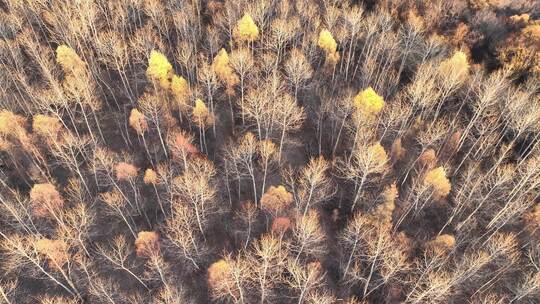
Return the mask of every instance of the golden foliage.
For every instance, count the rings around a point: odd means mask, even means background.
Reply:
[[[383,97],[379,95],[370,87],[360,92],[355,96],[354,100],[354,104],[356,111],[368,117],[372,117],[376,115],[381,112],[385,104]]]
[[[322,49],[328,54],[332,54],[336,52],[337,48],[337,44],[334,38],[331,33],[327,30],[326,29],[321,31],[319,35],[317,45]]]
[[[138,109],[134,108],[133,108],[130,113],[129,120],[129,124],[137,133],[137,134],[142,136],[148,129],[148,125],[144,115]]]
[[[207,279],[208,283],[211,288],[216,288],[220,286],[220,282],[227,281],[230,274],[229,264],[223,259],[220,260],[216,262],[215,262],[208,268],[207,273],[208,277]]]
[[[144,173],[143,181],[145,184],[149,184],[154,185],[158,183],[158,177],[157,173],[153,169],[149,168],[145,170],[145,175]]]
[[[459,83],[463,82],[468,76],[470,67],[468,62],[467,55],[461,51],[456,51],[452,57],[441,62],[438,73],[443,81],[450,81],[454,82]]]
[[[375,144],[368,148],[368,152],[371,156],[372,154],[373,161],[377,163],[378,166],[382,166],[388,161],[388,157],[386,152],[380,142],[375,143]]]
[[[275,214],[279,212],[284,211],[288,206],[292,204],[293,200],[292,194],[287,191],[284,186],[281,185],[276,187],[272,186],[266,191],[261,198],[260,202],[263,209]]]
[[[225,83],[229,95],[232,95],[234,92],[234,86],[239,83],[239,77],[235,74],[233,69],[230,64],[229,57],[225,49],[222,48],[215,57],[212,64],[212,67],[218,78],[221,82]]]
[[[137,176],[138,168],[131,164],[129,164],[125,162],[119,162],[115,167],[116,174],[116,178],[119,182],[120,181],[128,180]]]
[[[36,114],[33,118],[32,128],[34,133],[47,138],[56,138],[62,127],[62,125],[58,118],[46,115]]]
[[[82,60],[73,49],[65,45],[59,45],[56,50],[56,60],[66,74],[70,74],[73,76],[81,76],[85,68],[85,64]]]
[[[33,211],[36,216],[41,217],[45,217],[51,214],[49,212],[54,212],[64,206],[64,201],[59,193],[56,189],[54,185],[47,183],[41,184],[35,184],[32,188],[29,195],[33,206]]]
[[[171,86],[170,86],[172,94],[175,99],[175,103],[173,108],[178,109],[182,112],[187,108],[187,99],[189,95],[189,85],[186,79],[181,76],[173,75],[171,82]]]
[[[54,268],[60,269],[64,264],[68,262],[69,257],[68,246],[64,241],[60,240],[54,240],[43,238],[35,241],[34,246],[37,252],[47,258],[50,266]]]
[[[159,252],[159,236],[156,232],[152,231],[143,231],[139,232],[135,241],[135,249],[137,256],[142,257],[149,257]]]
[[[450,182],[446,176],[446,173],[443,167],[438,167],[427,172],[424,178],[424,183],[429,186],[433,188],[433,194],[435,199],[441,199],[446,197],[450,193],[451,187]]]
[[[454,236],[447,234],[443,234],[438,236],[434,239],[426,243],[426,248],[427,248],[446,251],[451,249],[453,248],[455,244],[455,240]]]
[[[206,105],[201,99],[195,99],[195,104],[192,111],[192,115],[199,128],[205,128],[209,125],[213,125],[213,118]]]
[[[158,82],[160,86],[164,89],[169,89],[170,85],[170,80],[169,80],[172,76],[172,66],[165,55],[158,51],[152,49],[148,62],[148,67],[146,73],[147,77],[152,81]]]
[[[233,31],[233,35],[234,39],[240,42],[252,42],[258,39],[259,35],[259,29],[255,23],[250,15],[246,13],[237,23]]]
[[[7,110],[2,110],[0,113],[0,135],[6,136],[10,135],[18,137],[24,132],[23,126],[24,122],[24,118],[11,112]]]
[[[337,44],[334,38],[331,33],[327,30],[322,30],[319,35],[317,43],[318,46],[325,51],[326,57],[326,64],[329,66],[335,66],[340,59],[340,55],[337,49]]]

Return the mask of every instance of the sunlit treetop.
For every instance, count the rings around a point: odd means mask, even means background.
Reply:
[[[276,187],[272,186],[264,193],[260,201],[262,208],[268,211],[273,212],[278,212],[286,209],[293,202],[293,198],[292,194],[287,191],[284,186],[280,186],[282,185]]]
[[[158,51],[152,49],[148,62],[148,67],[146,71],[147,76],[150,80],[158,82],[160,86],[164,89],[168,89],[170,85],[169,79],[172,75],[172,66],[165,55]]]
[[[237,41],[244,42],[252,42],[258,39],[259,35],[259,29],[250,15],[246,13],[238,22],[236,26],[233,31],[233,36]]]
[[[447,234],[443,234],[438,236],[434,239],[428,242],[427,241],[426,247],[433,249],[446,251],[451,249],[453,248],[455,244],[455,240],[454,236]]]
[[[79,74],[84,68],[85,64],[82,60],[73,49],[65,45],[59,45],[56,50],[56,60],[58,64],[60,64],[65,73],[71,73],[75,75],[75,76]]]
[[[117,180],[121,181],[128,180],[137,176],[138,170],[138,168],[131,164],[124,162],[120,162],[115,166],[116,176]]]
[[[135,249],[137,256],[142,257],[148,257],[155,253],[159,251],[159,236],[156,232],[152,231],[142,231],[139,232],[135,241]]]
[[[58,118],[41,114],[36,114],[33,118],[32,128],[34,133],[46,137],[54,137],[61,131],[62,125]]]
[[[450,80],[463,81],[467,78],[469,71],[469,65],[467,56],[463,51],[458,51],[453,54],[453,56],[441,62],[439,69],[439,73],[441,77],[445,78],[449,78]]]
[[[318,40],[318,46],[322,49],[328,54],[333,54],[336,52],[337,48],[337,44],[331,33],[327,30],[325,29],[320,32]]]
[[[53,240],[45,238],[35,240],[34,247],[39,254],[47,258],[49,266],[53,268],[60,269],[64,264],[68,262],[69,256],[69,248],[66,242],[59,240]]]
[[[443,167],[439,167],[434,169],[427,172],[424,178],[424,183],[429,186],[433,187],[433,195],[435,199],[439,199],[444,198],[450,193],[451,187],[450,181],[448,179],[445,171]]]
[[[377,143],[373,145],[369,148],[369,152],[373,157],[376,162],[382,165],[388,161],[388,157],[386,151],[385,151],[383,146],[378,142]]]
[[[129,120],[129,124],[139,135],[143,135],[146,130],[148,129],[148,125],[145,118],[144,114],[141,113],[138,109],[134,108],[133,108],[130,113]]]
[[[208,277],[208,283],[211,287],[215,287],[216,286],[221,282],[225,280],[226,280],[229,275],[229,270],[230,266],[228,262],[223,259],[222,259],[212,264],[211,264],[207,271]]]
[[[385,102],[382,96],[378,95],[370,86],[368,88],[360,92],[355,96],[354,101],[354,105],[357,111],[368,116],[372,116],[376,115],[381,112],[384,106],[385,106]]]
[[[276,217],[272,223],[271,230],[271,231],[277,233],[282,233],[290,229],[291,227],[291,220],[287,217],[277,217],[277,219]]]
[[[227,86],[227,87],[231,88],[237,84],[239,80],[235,73],[230,64],[229,57],[225,49],[221,49],[218,53],[214,58],[212,65],[213,69],[220,81],[224,82]]]
[[[200,99],[196,99],[195,104],[192,111],[192,114],[195,120],[200,127],[202,127],[212,123],[214,121],[213,120],[209,111],[205,103]]]
[[[24,118],[18,115],[17,115],[10,111],[6,110],[2,110],[0,113],[0,135],[15,135],[22,129],[22,125],[24,122]]]
[[[44,217],[48,216],[53,212],[63,207],[64,201],[54,185],[47,183],[43,183],[39,184],[34,184],[31,190],[29,195],[31,201],[33,205],[33,211],[36,216],[40,217]]]
[[[184,105],[189,94],[189,85],[186,79],[185,80],[182,76],[174,75],[173,76],[171,80],[171,91],[176,100],[178,106],[182,106]]]
[[[157,184],[158,180],[158,176],[156,172],[153,169],[150,168],[146,169],[143,179],[144,184],[153,185]]]

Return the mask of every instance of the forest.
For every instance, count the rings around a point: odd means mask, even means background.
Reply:
[[[0,304],[197,304],[201,303],[274,304],[540,304],[540,0],[0,0]]]

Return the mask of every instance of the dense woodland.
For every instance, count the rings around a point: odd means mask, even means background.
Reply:
[[[376,1],[300,0],[0,0],[0,304],[72,304],[297,303],[323,304],[342,303],[460,303],[489,304],[540,303],[540,2],[533,0],[393,0]]]

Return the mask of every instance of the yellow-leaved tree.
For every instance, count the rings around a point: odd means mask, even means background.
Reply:
[[[173,75],[173,70],[172,66],[165,55],[158,51],[152,49],[148,62],[148,67],[146,71],[146,74],[149,79],[157,83],[164,89],[169,89],[171,84],[170,85],[170,80]]]
[[[250,15],[246,13],[237,23],[235,28],[233,30],[233,38],[239,42],[246,42],[250,43],[258,39],[259,35],[259,29]]]
[[[379,95],[370,86],[368,88],[360,92],[355,96],[354,101],[354,105],[356,112],[368,118],[372,118],[381,112],[384,107],[385,103],[383,97]]]
[[[171,81],[170,89],[174,99],[173,108],[178,110],[182,113],[188,110],[188,105],[187,101],[189,96],[190,90],[189,85],[186,79],[181,76],[173,75]]]
[[[230,64],[229,56],[225,49],[222,48],[214,58],[212,65],[212,67],[218,78],[226,87],[226,93],[230,96],[234,94],[234,88],[239,82],[239,77],[235,74],[233,69]]]
[[[325,51],[326,57],[326,64],[333,67],[338,61],[340,57],[339,53],[337,50],[337,43],[332,35],[328,30],[325,29],[320,32],[317,43],[319,47]]]
[[[214,120],[212,115],[208,109],[205,103],[200,99],[196,99],[195,104],[192,111],[192,116],[194,121],[197,125],[199,129],[199,134],[201,151],[206,149],[205,130],[207,128],[213,124]]]
[[[424,183],[429,186],[433,188],[433,195],[435,199],[443,199],[449,194],[451,189],[451,185],[449,180],[446,175],[445,169],[442,167],[438,167],[434,169],[427,172],[424,178]]]

